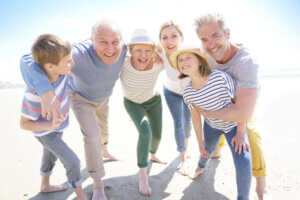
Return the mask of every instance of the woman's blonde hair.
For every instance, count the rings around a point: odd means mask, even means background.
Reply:
[[[177,30],[179,32],[180,36],[183,36],[183,33],[179,25],[175,23],[171,20],[169,21],[168,21],[162,24],[159,31],[159,41],[161,38],[161,34],[164,28],[171,26],[174,26]]]

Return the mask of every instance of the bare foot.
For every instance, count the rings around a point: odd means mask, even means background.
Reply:
[[[178,171],[178,173],[184,176],[188,175],[187,174],[187,170],[185,164],[186,166],[185,162],[182,162],[180,165],[180,167]]]
[[[119,161],[119,159],[118,159],[109,153],[107,149],[103,150],[103,157],[110,159],[114,161]]]
[[[151,196],[152,191],[151,190],[150,186],[148,184],[148,180],[144,180],[140,179],[139,186],[139,193],[142,195],[147,196]]]
[[[203,168],[200,168],[198,165],[197,168],[196,168],[194,176],[192,176],[188,175],[189,178],[193,180],[195,180],[199,175],[203,173]]]
[[[104,192],[104,185],[102,180],[100,179],[93,179],[94,183],[94,187],[92,200],[107,200],[107,199]]]
[[[216,148],[216,150],[212,153],[211,158],[220,158],[221,154],[221,148]]]
[[[161,164],[167,164],[167,162],[164,162],[160,160],[160,159],[155,156],[155,154],[151,154],[151,161],[154,162]]]
[[[40,192],[41,191],[43,193],[56,192],[63,191],[67,189],[67,186],[63,185],[49,185],[45,186],[41,186]]]
[[[77,200],[88,200],[88,199],[85,195],[84,193],[80,195],[77,195]]]
[[[147,196],[151,196],[152,191],[151,190],[150,186],[149,186],[148,182],[147,167],[143,168],[140,168],[140,176],[139,189],[139,193],[142,195]]]
[[[257,183],[256,188],[256,192],[258,196],[258,198],[259,200],[263,200],[266,198],[264,198],[267,193],[266,188],[266,177],[257,177],[256,179]]]

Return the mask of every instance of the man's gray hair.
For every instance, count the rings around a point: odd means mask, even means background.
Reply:
[[[196,18],[194,25],[196,26],[196,30],[198,33],[198,29],[202,26],[211,23],[216,23],[217,21],[218,25],[219,23],[220,29],[221,27],[226,34],[227,29],[227,25],[225,24],[225,20],[223,15],[219,13],[207,13],[200,16],[201,17]]]
[[[120,41],[122,39],[121,32],[119,27],[114,21],[104,18],[102,19],[101,19],[95,22],[93,26],[92,27],[91,32],[91,36],[94,41],[96,40],[100,27],[107,28],[109,28],[119,33],[120,37]]]

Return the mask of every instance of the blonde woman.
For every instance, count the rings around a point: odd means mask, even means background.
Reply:
[[[177,151],[179,152],[181,161],[180,168],[178,172],[182,174],[182,175],[186,175],[185,164],[186,150],[188,143],[188,138],[190,137],[191,127],[191,118],[189,110],[187,106],[184,102],[182,97],[184,89],[190,79],[186,78],[181,80],[177,77],[181,74],[171,66],[170,55],[175,52],[183,41],[184,37],[180,27],[172,21],[169,21],[162,24],[159,33],[159,38],[162,51],[160,55],[163,61],[166,72],[166,75],[164,79],[164,93],[165,99],[173,119],[174,127],[174,133],[175,139],[177,146]]]
[[[145,29],[136,29],[133,34],[130,42],[128,45],[131,56],[126,58],[121,73],[121,82],[124,95],[124,104],[125,108],[135,125],[139,133],[137,148],[137,164],[140,170],[140,177],[139,190],[140,194],[150,197],[152,192],[148,182],[147,170],[149,151],[151,155],[151,160],[159,163],[166,164],[156,157],[156,153],[161,139],[162,127],[162,106],[160,94],[153,90],[159,74],[164,68],[162,64],[154,64],[155,45]]]

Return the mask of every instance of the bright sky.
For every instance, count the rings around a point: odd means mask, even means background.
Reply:
[[[53,33],[72,42],[79,42],[90,37],[90,30],[92,25],[98,18],[103,17],[111,18],[119,23],[125,42],[129,41],[131,34],[135,28],[147,28],[157,42],[159,26],[165,21],[172,19],[179,23],[183,30],[186,41],[201,44],[195,33],[193,24],[195,18],[203,12],[211,11],[222,12],[226,17],[231,33],[231,39],[236,42],[242,43],[252,51],[260,65],[261,69],[271,69],[300,68],[297,58],[300,54],[300,1],[296,0],[206,0],[128,0],[124,1],[118,0],[105,1],[101,0],[53,0],[49,1],[43,0],[2,0],[0,4],[0,34],[1,42],[0,53],[1,57],[0,64],[0,81],[23,83],[19,67],[19,60],[22,55],[29,52],[34,39],[39,35],[45,33]]]

